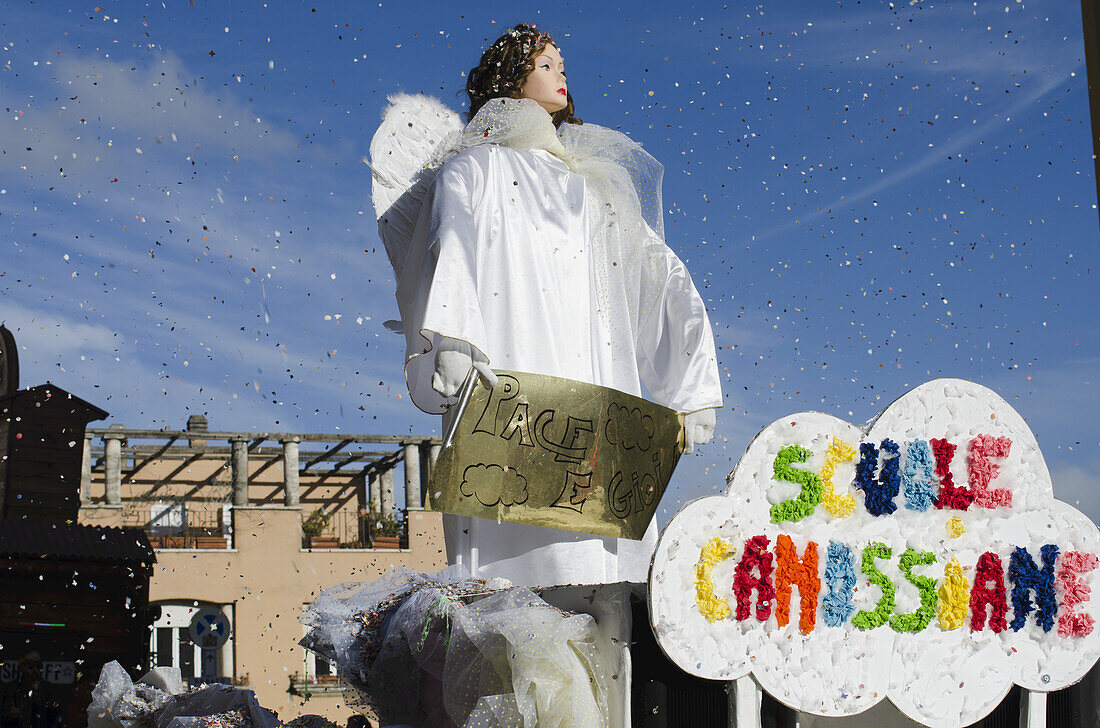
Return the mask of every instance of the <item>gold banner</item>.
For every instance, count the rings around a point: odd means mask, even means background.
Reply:
[[[669,481],[683,447],[683,417],[679,413],[634,396],[603,387],[545,375],[500,370],[498,386],[488,390],[478,379],[448,444],[441,452],[429,478],[428,507],[435,511],[637,540],[643,536]]]

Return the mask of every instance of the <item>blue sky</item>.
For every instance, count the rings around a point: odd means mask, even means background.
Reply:
[[[1100,252],[1079,6],[1063,2],[933,2],[546,4],[214,2],[69,4],[0,3],[0,317],[18,336],[24,386],[50,380],[110,411],[112,420],[132,427],[179,428],[193,412],[207,414],[214,429],[389,433],[438,431],[438,422],[414,409],[403,386],[401,340],[381,326],[396,315],[392,276],[376,233],[364,156],[388,93],[423,91],[460,109],[465,75],[488,43],[516,21],[534,21],[559,38],[579,117],[623,130],[663,162],[667,241],[686,261],[712,312],[727,400],[716,441],[683,460],[663,507],[724,488],[724,478],[757,431],[778,417],[813,408],[862,424],[915,384],[941,376],[968,378],[997,390],[1029,421],[1044,451],[1059,496],[1100,521],[1100,497],[1092,479],[1100,466],[1096,271]]]

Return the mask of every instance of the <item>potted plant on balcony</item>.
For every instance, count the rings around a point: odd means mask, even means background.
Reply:
[[[380,549],[399,549],[400,545],[402,525],[393,515],[380,514],[372,507],[366,515],[368,522],[368,532],[370,536],[371,548]]]
[[[302,524],[303,533],[308,540],[310,548],[339,548],[339,539],[333,536],[321,536],[332,515],[325,512],[324,507],[314,510]]]

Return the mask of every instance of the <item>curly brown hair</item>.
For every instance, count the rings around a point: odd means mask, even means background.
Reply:
[[[471,120],[485,103],[494,98],[521,98],[521,91],[525,81],[535,67],[534,60],[547,45],[557,45],[550,35],[540,31],[533,25],[520,23],[502,35],[483,53],[479,65],[468,72],[466,87],[470,105],[467,114],[467,121]],[[572,96],[567,93],[567,106],[551,115],[556,128],[563,123],[581,124],[581,119],[574,117],[574,105]]]

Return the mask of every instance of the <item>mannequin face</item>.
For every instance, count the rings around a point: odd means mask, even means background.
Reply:
[[[565,108],[568,102],[566,93],[567,89],[563,60],[558,50],[552,45],[548,45],[535,56],[535,67],[525,80],[521,89],[521,98],[528,98],[537,102],[543,109],[552,114]]]

